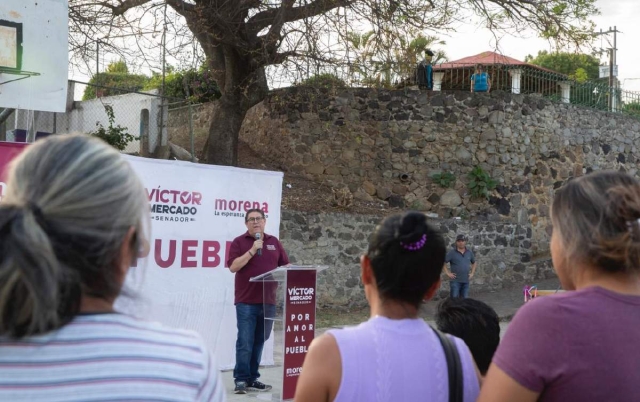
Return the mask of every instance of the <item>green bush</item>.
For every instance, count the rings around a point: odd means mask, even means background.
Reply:
[[[301,82],[298,86],[304,86],[318,88],[325,88],[329,89],[334,88],[343,88],[347,86],[344,80],[340,79],[336,75],[328,73],[323,73],[311,77]]]
[[[456,182],[456,176],[450,172],[442,172],[444,173],[439,173],[432,176],[432,178],[434,182],[439,184],[442,188],[450,188],[452,184]]]
[[[108,117],[109,125],[106,129],[100,122],[96,123],[97,130],[88,133],[88,134],[99,138],[120,151],[125,150],[128,144],[139,138],[129,134],[126,127],[122,127],[119,125],[114,126],[115,117],[112,106],[108,105],[104,105],[105,111]]]
[[[171,98],[182,99],[188,100],[193,103],[206,103],[220,98],[221,94],[218,86],[209,70],[203,68],[195,69],[172,71],[165,75],[165,86],[164,95]],[[150,78],[145,86],[145,90],[156,89],[162,88],[162,75],[158,73],[153,73],[152,77]]]
[[[481,167],[477,166],[468,174],[469,181],[469,189],[472,197],[477,198],[489,198],[489,192],[494,189],[497,185],[497,181],[493,180],[488,173],[484,171]]]
[[[623,112],[630,115],[638,117],[640,117],[640,102],[636,101],[637,102],[630,102],[623,105]]]
[[[107,72],[94,75],[88,83],[99,86],[88,85],[85,89],[82,100],[84,101],[100,97],[120,95],[135,91],[139,91],[143,89],[148,81],[148,77],[141,75],[136,75],[127,73],[113,72]]]
[[[147,91],[162,88],[162,74],[153,71],[151,78],[143,75],[130,74],[127,65],[123,60],[109,64],[106,72],[96,74],[88,83],[96,86],[88,85],[84,92],[82,100],[89,100],[98,97],[120,95],[132,92]],[[169,66],[165,75],[164,95],[175,100],[188,100],[193,103],[205,103],[219,98],[221,94],[218,86],[209,70],[204,67],[197,69],[180,70],[176,71],[173,67]]]

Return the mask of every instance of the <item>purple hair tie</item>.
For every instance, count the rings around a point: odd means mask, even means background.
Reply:
[[[400,242],[401,246],[405,249],[411,251],[416,251],[422,248],[426,243],[427,239],[427,235],[423,234],[420,240],[417,241],[413,243],[408,243]]]

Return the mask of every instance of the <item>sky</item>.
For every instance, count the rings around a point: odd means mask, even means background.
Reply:
[[[616,26],[620,32],[617,36],[617,63],[619,67],[619,79],[624,90],[640,91],[640,53],[637,42],[640,38],[640,25],[637,18],[640,14],[640,0],[597,0],[597,6],[601,11],[601,15],[593,17],[597,29],[605,31]],[[488,51],[498,51],[505,55],[521,60],[530,54],[535,56],[539,50],[551,50],[548,42],[539,38],[534,32],[525,33],[518,37],[508,35],[500,38],[496,44],[496,39],[488,29],[478,26],[477,22],[471,20],[466,23],[458,25],[452,32],[446,34],[435,33],[446,42],[445,50],[450,60],[454,60]],[[606,40],[614,41],[612,36],[602,36],[594,45],[598,47],[607,48],[611,46]],[[87,82],[89,77],[80,73],[70,71],[70,78]],[[109,55],[101,55],[105,59],[109,59]],[[606,64],[604,59],[602,64]]]

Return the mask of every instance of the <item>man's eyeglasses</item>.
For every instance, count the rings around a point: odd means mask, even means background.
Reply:
[[[263,221],[265,219],[262,217],[252,217],[247,219],[247,222],[252,222],[258,223]]]

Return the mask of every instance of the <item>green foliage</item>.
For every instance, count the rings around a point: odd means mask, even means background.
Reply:
[[[107,73],[117,73],[128,74],[129,72],[128,66],[124,60],[119,60],[121,61],[110,63],[107,68]]]
[[[89,100],[98,97],[110,96],[126,94],[127,92],[138,91],[142,90],[149,78],[143,75],[129,74],[126,62],[122,61],[110,63],[106,72],[96,74],[90,79],[89,83],[97,86],[88,85],[84,92],[82,100]]]
[[[636,101],[624,104],[623,108],[623,112],[630,115],[638,117],[640,117],[640,101]]]
[[[176,71],[172,68],[168,68],[168,73],[165,74],[165,86],[164,95],[171,98],[182,99],[187,99],[193,103],[206,103],[220,98],[221,92],[210,71],[204,67],[197,69],[180,70]],[[162,89],[162,74],[153,72],[152,76],[145,85],[144,90],[158,89]]]
[[[96,130],[88,133],[88,134],[99,138],[120,151],[124,150],[130,142],[138,139],[140,137],[135,137],[127,132],[127,128],[119,125],[114,126],[115,116],[112,106],[108,105],[104,105],[105,111],[108,117],[109,125],[106,129],[100,122],[96,123]]]
[[[147,80],[147,77],[143,75],[137,75],[118,73],[107,73],[95,74],[88,83],[91,84],[97,85],[100,87],[89,85],[85,88],[82,100],[87,100],[94,99],[98,97],[112,96],[125,94],[129,92],[142,90]]]
[[[345,82],[334,74],[326,73],[315,75],[301,82],[298,86],[305,86],[317,88],[325,88],[329,89],[334,88],[343,88],[347,86]]]
[[[439,173],[432,176],[432,178],[434,182],[439,184],[442,188],[450,188],[452,184],[456,182],[456,176],[450,172],[442,172],[444,173]]]
[[[355,55],[355,62],[350,65],[350,72],[355,79],[359,81],[358,84],[370,87],[381,87],[390,88],[402,81],[414,77],[417,64],[425,58],[425,51],[430,48],[435,54],[430,61],[434,64],[441,63],[447,60],[446,53],[433,47],[445,46],[445,42],[434,36],[426,36],[418,32],[412,32],[407,35],[393,35],[389,33],[383,33],[372,31],[362,33],[348,32],[347,39],[350,49]]]
[[[472,197],[477,198],[488,198],[490,191],[494,189],[497,185],[497,181],[491,178],[489,174],[483,170],[480,166],[476,166],[468,175],[469,181],[469,189]]]
[[[143,75],[130,74],[126,62],[121,60],[108,65],[106,72],[97,74],[88,82],[105,88],[96,87],[89,85],[85,90],[82,100],[89,100],[98,97],[120,95],[135,91],[145,91],[162,88],[162,74],[153,71],[151,78]],[[165,75],[165,88],[164,95],[170,98],[181,99],[187,99],[193,103],[203,103],[218,99],[221,95],[218,85],[214,80],[211,73],[205,68],[182,70],[176,71],[173,67],[169,66]]]
[[[557,52],[539,51],[536,57],[529,55],[525,57],[525,62],[540,66],[560,73],[569,76],[570,78],[582,83],[591,80],[596,80],[599,76],[599,69],[600,61],[596,57],[585,54],[579,54],[563,52]]]

